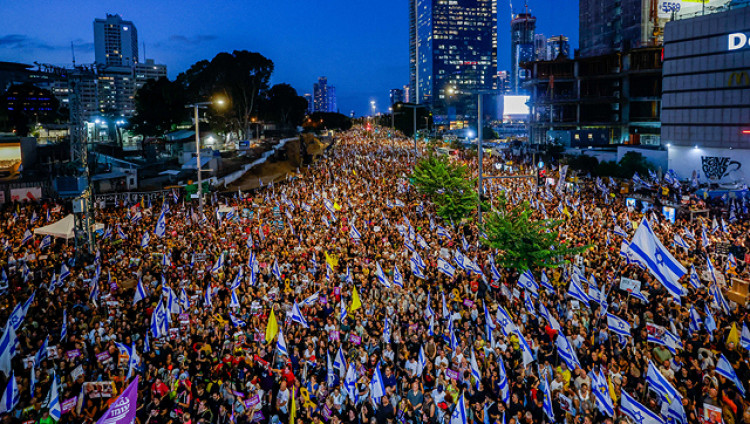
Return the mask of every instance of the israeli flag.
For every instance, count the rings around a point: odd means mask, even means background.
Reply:
[[[340,345],[336,355],[334,359],[333,367],[339,370],[339,374],[342,379],[345,375],[347,370],[347,363],[346,358]]]
[[[166,229],[165,212],[163,209],[157,221],[156,226],[154,231],[155,235],[156,235],[161,238],[164,237]]]
[[[411,257],[412,262],[418,267],[422,269],[426,268],[426,264],[425,263],[421,257],[418,252],[413,252],[413,253]]]
[[[224,263],[224,256],[223,251],[213,266],[211,270],[211,273],[216,273],[222,270]]]
[[[172,263],[170,258],[170,254],[167,252],[162,255],[162,266],[165,267],[171,267]]]
[[[709,294],[713,297],[714,301],[720,308],[725,314],[729,314],[730,308],[728,303],[724,297],[718,284],[714,283],[709,285]]]
[[[710,310],[707,305],[704,305],[704,312],[706,316],[705,319],[704,323],[705,327],[708,332],[713,333],[717,328],[716,323]]]
[[[349,284],[354,284],[354,281],[348,265],[347,266],[346,275],[344,281]]]
[[[246,326],[246,322],[238,318],[234,315],[231,313],[229,313],[230,320],[235,327],[244,327]]]
[[[579,282],[579,277],[575,274],[573,274],[567,295],[579,301],[584,305],[590,309],[589,301],[588,297]]]
[[[141,248],[146,248],[148,245],[150,241],[150,234],[149,232],[145,232],[143,235],[140,245]]]
[[[62,341],[64,341],[67,337],[67,310],[64,310],[62,324],[60,339]]]
[[[510,317],[508,313],[502,306],[498,306],[498,309],[496,315],[496,319],[505,337],[510,337],[510,335],[516,333],[517,329],[515,324]]]
[[[646,379],[650,389],[657,393],[661,398],[663,402],[670,403],[676,401],[681,402],[682,396],[657,369],[649,359],[648,364],[648,369]]]
[[[519,346],[522,352],[522,357],[524,365],[524,368],[534,361],[533,354],[526,340],[520,331],[516,327],[515,333],[519,341]]]
[[[20,393],[15,379],[14,372],[11,372],[9,380],[5,390],[3,391],[3,395],[0,401],[0,414],[11,413],[16,407],[20,400]]]
[[[24,236],[21,243],[22,245],[25,244],[33,238],[33,234],[27,229],[24,234]]]
[[[426,365],[427,360],[426,356],[424,352],[424,345],[420,346],[420,351],[417,360],[417,367],[416,374],[417,376],[421,376]]]
[[[620,336],[624,336],[631,337],[631,325],[626,321],[610,313],[607,313],[607,323],[610,331]]]
[[[383,332],[383,339],[385,343],[390,344],[391,334],[392,333],[390,324],[388,319],[386,315],[385,320]]]
[[[342,323],[343,321],[347,315],[347,309],[342,299],[340,303],[340,315],[339,319]]]
[[[51,246],[52,242],[52,238],[50,235],[46,235],[42,240],[40,244],[39,249],[42,250]]]
[[[552,316],[546,306],[540,300],[539,307],[540,315],[549,323],[550,327],[557,331],[560,331],[560,325],[558,321]]]
[[[66,278],[70,276],[70,272],[67,266],[63,262],[60,269],[60,273],[58,281],[60,284]]]
[[[628,236],[627,232],[624,231],[619,225],[615,225],[613,232],[617,235],[624,238],[627,238]]]
[[[274,263],[272,267],[272,274],[280,281],[282,281],[282,276],[281,271],[278,264],[277,259],[274,259]]]
[[[476,384],[477,389],[481,380],[481,372],[478,365],[473,347],[471,350],[470,364],[471,374],[474,377]]]
[[[638,402],[624,390],[621,390],[621,398],[620,411],[632,419],[636,424],[664,424],[665,422],[662,418]]]
[[[555,418],[553,409],[552,404],[551,394],[549,386],[546,375],[542,379],[543,404],[543,409],[548,418],[553,422],[555,422]]]
[[[355,240],[361,240],[361,234],[356,228],[353,224],[352,224],[349,235],[350,235],[351,238]]]
[[[716,366],[716,373],[722,376],[736,385],[742,396],[744,398],[746,393],[744,387],[738,377],[736,373],[731,364],[722,353]]]
[[[436,234],[441,237],[445,237],[446,238],[451,239],[451,237],[447,230],[443,227],[441,226],[437,226],[437,232]]]
[[[295,301],[292,308],[291,313],[291,320],[300,324],[305,328],[309,328],[309,326],[296,301]]]
[[[189,309],[191,304],[186,292],[184,288],[182,288],[181,291],[179,298],[179,303],[183,310],[187,310]]]
[[[421,235],[417,235],[416,237],[416,241],[419,246],[423,249],[428,249],[429,247],[428,243],[425,240]]]
[[[455,274],[456,270],[450,263],[442,258],[438,258],[437,264],[438,270],[438,271],[443,273],[451,278],[453,278]]]
[[[532,316],[537,317],[537,314],[528,290],[524,290],[524,304],[527,310]]]
[[[750,351],[750,331],[745,323],[743,323],[742,331],[741,333],[740,344],[745,350]]]
[[[39,350],[36,354],[35,357],[35,364],[37,365],[41,365],[41,362],[44,360],[48,357],[48,353],[47,351],[49,339],[49,335],[47,335],[42,345]]]
[[[387,288],[391,288],[391,283],[386,276],[383,271],[379,263],[380,262],[376,262],[376,270],[375,275],[379,283],[386,287]]]
[[[134,296],[133,305],[146,298],[147,296],[141,278],[139,278],[138,281],[135,292]]]
[[[385,395],[385,388],[383,378],[380,370],[379,363],[376,366],[375,372],[373,373],[373,377],[370,383],[371,397],[375,399],[379,399]]]
[[[393,283],[402,288],[404,288],[404,278],[402,274],[400,272],[397,266],[394,266],[394,272]]]
[[[600,369],[599,373],[592,370],[589,374],[591,381],[591,388],[595,398],[598,409],[604,414],[612,418],[614,414],[613,402],[608,389],[608,384],[606,379]]]
[[[691,265],[690,275],[689,282],[694,289],[699,290],[703,287],[702,286],[701,281],[695,269],[694,265]]]
[[[319,299],[319,292],[317,292],[303,300],[302,303],[303,306],[309,306],[307,307],[314,305]]]
[[[495,283],[502,281],[502,276],[496,266],[494,258],[490,256],[489,260],[491,269],[492,281],[497,282]]]
[[[417,277],[422,279],[426,279],[419,266],[414,260],[413,256],[410,261],[410,266],[413,274]]]
[[[231,297],[229,307],[232,308],[240,308],[241,306],[237,295],[236,290],[231,290]]]
[[[213,308],[212,299],[212,294],[213,296],[212,289],[210,283],[209,283],[206,288],[204,292],[204,303],[203,307],[206,308]]]
[[[576,370],[577,368],[581,368],[581,364],[573,347],[566,336],[562,332],[558,332],[556,343],[557,349],[560,356],[568,366],[570,370]]]
[[[675,233],[674,238],[674,242],[676,246],[681,247],[687,251],[691,248],[690,247],[687,243],[679,234]]]
[[[646,219],[644,217],[629,246],[631,254],[639,261],[645,263],[652,275],[678,300],[683,293],[683,289],[678,280],[684,275],[687,271],[666,249],[657,238]]]
[[[239,270],[232,283],[230,287],[230,290],[235,290],[241,286],[242,278],[243,280],[244,274],[243,267],[241,266],[240,265]]]
[[[702,321],[699,314],[692,306],[689,312],[689,331],[691,334],[699,331],[702,324]]]
[[[462,393],[451,415],[449,424],[468,424],[467,416],[468,418],[467,412],[465,406],[464,394]]]
[[[538,297],[538,285],[531,271],[527,269],[519,276],[518,280],[518,284],[525,289],[531,292],[535,296],[533,297]]]

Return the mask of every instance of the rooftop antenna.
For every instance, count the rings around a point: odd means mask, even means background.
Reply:
[[[76,64],[74,48],[74,44],[72,40],[71,42],[71,46],[72,60],[73,67],[75,68]]]

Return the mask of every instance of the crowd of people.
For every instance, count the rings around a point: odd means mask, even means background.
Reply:
[[[58,221],[70,212],[70,205],[52,202],[2,205],[0,241],[0,324],[4,324],[0,348],[1,423],[95,423],[137,376],[138,382],[137,422],[141,424],[316,423],[498,423],[509,424],[659,422],[750,424],[750,406],[745,390],[750,389],[748,306],[725,297],[732,278],[748,279],[745,248],[750,243],[744,197],[727,201],[724,215],[705,220],[679,216],[673,224],[658,211],[629,207],[610,181],[580,179],[573,183],[537,187],[531,179],[487,180],[485,188],[493,206],[504,195],[510,206],[528,202],[535,219],[562,218],[558,237],[569,246],[591,246],[559,268],[523,270],[495,266],[500,253],[486,246],[476,221],[452,222],[438,217],[434,206],[408,182],[416,159],[411,140],[381,137],[360,128],[339,135],[325,157],[284,180],[250,192],[208,196],[204,210],[180,193],[115,204],[96,204],[95,221],[104,225],[90,254],[78,251],[72,241],[32,235],[34,229]],[[680,281],[682,293],[676,298],[651,271],[629,255],[626,242],[646,223],[688,272]],[[484,167],[496,175],[523,173],[525,158],[486,155]],[[459,155],[452,158],[476,170],[476,155]]]

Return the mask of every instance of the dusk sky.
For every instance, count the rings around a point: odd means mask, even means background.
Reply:
[[[141,61],[145,41],[146,57],[167,65],[170,79],[198,60],[210,59],[221,51],[244,50],[257,51],[276,63],[271,83],[288,82],[301,94],[310,93],[318,76],[327,76],[330,84],[336,86],[339,110],[347,115],[353,109],[357,115],[368,113],[370,100],[376,100],[379,111],[387,111],[389,89],[401,87],[408,83],[408,0],[363,1],[359,0],[247,0],[243,1],[151,0],[109,1],[76,0],[54,1],[27,0],[1,2],[2,28],[0,35],[0,61],[36,62],[71,65],[70,43],[74,42],[76,63],[93,63],[93,19],[117,13],[137,26]],[[537,32],[548,36],[564,34],[570,37],[571,49],[578,46],[578,1],[529,0],[529,9],[537,18]],[[510,69],[510,4],[501,1],[498,5],[499,70]],[[524,4],[516,0],[514,11],[521,11]]]

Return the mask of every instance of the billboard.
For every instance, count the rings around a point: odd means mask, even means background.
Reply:
[[[525,95],[504,95],[503,98],[503,115],[506,116],[510,115],[513,116],[521,116],[519,115],[527,116],[530,112],[527,103],[529,100],[529,96]]]
[[[704,12],[711,13],[715,10],[725,6],[730,0],[706,0],[705,3],[701,0],[657,0],[658,17],[664,19],[673,19],[671,18],[681,19],[698,16]]]

